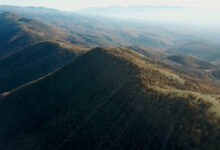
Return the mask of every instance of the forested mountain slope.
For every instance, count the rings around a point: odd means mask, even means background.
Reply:
[[[129,49],[121,48],[96,48],[81,55],[69,64],[50,75],[21,87],[7,94],[3,94],[0,100],[0,150],[28,150],[32,149],[37,150],[44,150],[54,149],[58,150],[85,149],[106,149],[113,150],[118,149],[127,150],[131,149],[170,150],[195,150],[193,149],[208,150],[219,149],[220,131],[219,93],[213,94],[203,86],[198,85],[186,78],[178,75],[167,69],[159,67],[143,56]],[[207,93],[202,95],[200,92]],[[213,87],[213,90],[219,91]]]

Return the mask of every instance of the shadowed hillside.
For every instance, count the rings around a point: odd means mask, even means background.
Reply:
[[[216,79],[220,80],[220,69],[218,70],[214,70],[212,73],[212,74]]]
[[[12,90],[30,81],[35,80],[63,66],[71,61],[76,55],[79,51],[80,48],[76,46],[66,44],[65,35],[63,32],[51,26],[45,24],[38,21],[22,17],[13,13],[8,12],[0,14],[0,79],[0,93]],[[60,41],[64,41],[64,43]]]
[[[28,150],[32,149],[37,150],[66,150],[77,149],[84,150],[88,149],[131,150],[137,149],[162,150],[192,150],[196,149],[203,150],[216,150],[220,148],[220,128],[219,95],[203,94],[197,93],[194,83],[183,77],[177,75],[168,70],[151,63],[147,58],[128,49],[122,48],[106,49],[96,48],[78,57],[71,63],[52,74],[37,81],[28,84],[2,96],[0,100],[0,150]],[[203,87],[196,87],[203,91]]]
[[[2,58],[0,58],[0,93],[13,90],[14,89],[21,85],[33,80],[37,79],[47,74],[48,73],[52,72],[56,69],[63,66],[71,61],[79,52],[78,48],[70,47],[72,46],[66,47],[61,43],[46,41],[47,42],[43,42],[32,45],[24,48],[8,56],[6,56]]]

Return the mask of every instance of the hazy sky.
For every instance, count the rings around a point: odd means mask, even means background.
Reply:
[[[193,7],[212,8],[219,8],[220,10],[220,0],[0,0],[0,5],[10,5],[29,6],[41,6],[65,10],[74,10],[87,7],[103,7],[115,5],[125,6],[132,5],[169,5],[182,6]]]

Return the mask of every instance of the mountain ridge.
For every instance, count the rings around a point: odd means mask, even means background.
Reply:
[[[1,21],[0,29],[1,29],[0,33],[1,45],[2,45],[0,49],[0,57],[7,54],[8,53],[12,53],[17,50],[29,45],[42,41],[50,39],[53,40],[59,39],[62,41],[61,39],[65,37],[64,36],[63,33],[59,31],[55,28],[46,24],[42,23],[38,21],[26,18],[10,12],[7,12],[0,14],[0,23]],[[61,37],[56,37],[59,36]]]
[[[210,148],[210,143],[214,149],[219,148],[218,142],[220,129],[219,124],[218,110],[219,106],[217,95],[205,96],[199,93],[184,91],[185,81],[181,80],[178,76],[152,64],[146,57],[126,48],[96,48],[81,55],[72,62],[61,69],[42,79],[26,86],[20,88],[2,97],[0,101],[0,119],[2,123],[0,126],[3,132],[0,132],[2,138],[7,137],[7,139],[1,139],[0,148],[9,150],[18,148],[27,149],[55,149],[59,150],[70,149],[102,149],[106,148],[113,149],[133,149],[137,146],[141,149],[181,149],[189,149],[200,148],[201,150]],[[12,108],[6,111],[5,108]],[[187,86],[186,89],[191,90]],[[32,95],[31,100],[29,95]]]

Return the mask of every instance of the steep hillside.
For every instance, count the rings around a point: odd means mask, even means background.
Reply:
[[[0,14],[0,46],[1,44],[0,51],[0,57],[1,57],[7,54],[13,53],[13,52],[23,48],[24,47],[37,42],[50,39],[57,39],[61,40],[64,36],[62,32],[50,26],[37,21],[25,18],[15,14],[13,13],[8,12]]]
[[[145,57],[125,48],[110,48],[106,49],[96,48],[88,52],[77,57],[74,61],[63,68],[50,75],[21,87],[9,93],[3,94],[0,100],[0,149],[3,150],[68,150],[77,149],[84,150],[88,149],[131,150],[137,149],[162,150],[193,150],[197,149],[202,150],[216,150],[220,148],[220,114],[219,95],[215,94],[200,94],[195,91],[205,91],[204,85],[200,87],[193,82],[184,77],[179,76],[166,69],[160,67],[152,63]]]
[[[54,70],[63,66],[71,61],[79,52],[79,48],[71,46],[68,46],[68,47],[61,43],[49,41],[44,41],[46,42],[42,42],[35,44],[31,45],[11,54],[11,55],[0,58],[0,93],[13,90],[14,89],[19,86],[28,82],[39,78],[49,73],[54,71]]]
[[[211,69],[215,68],[215,66],[211,64],[201,60],[188,56],[176,55],[171,55],[173,56],[169,56],[168,59],[184,66],[193,68],[202,69]]]
[[[220,46],[206,41],[200,40],[192,40],[188,41],[180,41],[174,44],[171,48],[166,51],[170,53],[181,54],[195,56],[203,60],[210,62],[214,64],[220,64]]]
[[[132,49],[133,49],[139,53],[140,53],[149,58],[153,61],[159,65],[174,71],[176,73],[183,75],[190,76],[188,77],[194,78],[194,83],[196,79],[200,81],[197,82],[201,83],[202,82],[206,82],[206,84],[211,84],[220,87],[218,76],[219,65],[214,65],[201,59],[187,55],[179,54],[181,55],[175,55],[167,53],[163,51],[159,51],[154,49],[151,49],[141,46],[137,47],[132,47]]]

